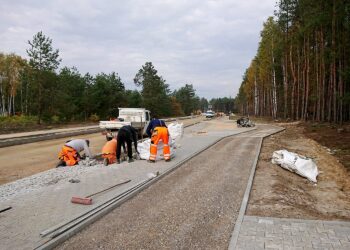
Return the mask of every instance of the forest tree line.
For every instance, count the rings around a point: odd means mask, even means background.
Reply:
[[[350,1],[342,0],[319,1],[315,0],[279,0],[277,4],[278,8],[274,17],[270,17],[264,24],[257,53],[245,73],[236,99],[236,103],[242,113],[260,116],[270,116],[275,119],[280,118],[299,120],[323,121],[339,123],[350,120]]]
[[[118,107],[143,107],[150,110],[152,115],[160,117],[182,116],[201,111],[206,111],[209,103],[207,99],[198,97],[192,84],[186,84],[181,88],[171,91],[164,78],[160,76],[151,62],[146,62],[136,74],[134,80],[135,85],[139,90],[128,90],[117,73],[101,73],[94,75],[87,73],[83,75],[75,68],[62,67],[58,70],[61,61],[58,50],[52,47],[52,40],[39,31],[28,44],[27,52],[29,61],[17,55],[0,53],[0,116],[10,116],[19,115],[36,117],[38,122],[65,122],[89,120],[96,121],[100,119],[107,119],[118,116]],[[210,102],[233,102],[232,98],[214,99]]]

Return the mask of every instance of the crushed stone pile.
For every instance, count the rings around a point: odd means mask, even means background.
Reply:
[[[104,166],[98,162],[86,161],[81,161],[79,164],[73,167],[63,167],[59,168],[51,169],[47,171],[43,172],[9,183],[0,186],[0,202],[2,202],[14,198],[14,197],[23,195],[31,192],[38,191],[42,188],[64,181],[68,181],[70,179],[78,179],[83,174],[89,172],[93,172]],[[91,164],[95,164],[91,166]]]

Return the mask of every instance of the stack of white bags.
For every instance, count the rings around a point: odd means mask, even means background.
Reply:
[[[171,158],[173,158],[175,154],[176,148],[179,144],[179,141],[182,137],[184,128],[183,123],[179,123],[175,122],[177,123],[172,123],[168,125],[168,130],[170,135],[169,140],[170,152]],[[145,141],[138,143],[138,150],[140,154],[140,158],[143,159],[148,160],[150,156],[150,149],[151,139],[146,139]],[[161,140],[158,144],[157,149],[157,155],[156,160],[159,160],[164,159],[163,152],[163,143]]]

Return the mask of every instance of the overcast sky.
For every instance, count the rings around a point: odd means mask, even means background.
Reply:
[[[234,97],[242,80],[242,76],[256,52],[263,23],[269,16],[273,15],[276,0],[114,0],[107,1],[99,0],[52,0],[48,1],[14,0],[2,0],[0,4],[0,51],[7,53],[13,52],[26,58],[27,41],[32,39],[34,34],[41,31],[53,40],[53,47],[59,49],[62,60],[61,66],[76,67],[82,73],[117,72],[128,89],[134,89],[133,77],[145,62],[151,61],[162,77],[166,80],[172,90],[188,84],[193,84],[198,96],[208,98],[229,96]]]

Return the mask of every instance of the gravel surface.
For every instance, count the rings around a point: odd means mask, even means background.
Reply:
[[[68,181],[70,179],[78,179],[83,174],[89,172],[95,172],[98,168],[105,167],[101,164],[97,164],[94,166],[89,166],[87,161],[80,162],[79,165],[73,167],[55,168],[51,168],[58,162],[57,155],[62,145],[60,139],[54,140],[33,143],[34,146],[22,145],[0,149],[0,184],[2,178],[9,174],[12,179],[14,175],[17,176],[14,172],[19,171],[18,175],[21,176],[26,172],[31,173],[31,169],[38,168],[38,165],[42,164],[51,169],[28,176],[6,184],[0,185],[0,202],[6,201],[15,197],[38,191],[45,187],[64,181]],[[97,134],[87,135],[93,138],[92,149],[93,153],[98,153],[104,144],[105,142],[105,137],[98,133]],[[186,126],[199,122],[204,119],[201,117],[197,117],[197,118],[180,121]],[[21,157],[22,157],[21,161],[18,161],[18,150],[22,153]],[[45,158],[34,159],[36,154]],[[18,169],[16,165],[12,165],[12,163],[19,165],[21,169]],[[52,150],[51,148],[52,144],[56,146]],[[8,171],[4,171],[4,167],[8,169]],[[50,155],[46,150],[50,150]],[[32,150],[36,150],[34,154]],[[12,155],[10,151],[14,151]]]
[[[43,188],[63,181],[67,181],[70,179],[79,179],[82,174],[89,172],[93,172],[100,168],[104,166],[102,164],[98,164],[90,167],[87,161],[82,161],[79,165],[72,167],[54,168],[19,180],[9,183],[0,186],[0,202],[2,202],[13,198],[19,196],[29,193],[38,191]]]
[[[227,249],[252,165],[259,138],[239,137],[232,137],[223,140],[191,160],[169,175],[159,181],[81,232],[61,245],[58,249],[204,249]]]
[[[70,135],[69,137],[31,143],[22,145],[0,148],[0,185],[18,180],[44,171],[51,170],[54,168],[58,161],[57,156],[61,149],[61,148],[65,141],[72,138]],[[79,136],[74,136],[74,138],[90,139],[90,148],[93,154],[97,154],[100,153],[103,146],[106,142],[105,136],[101,135],[101,133],[95,133],[91,134]],[[195,118],[178,121],[187,126],[202,121],[204,117],[197,117]]]

